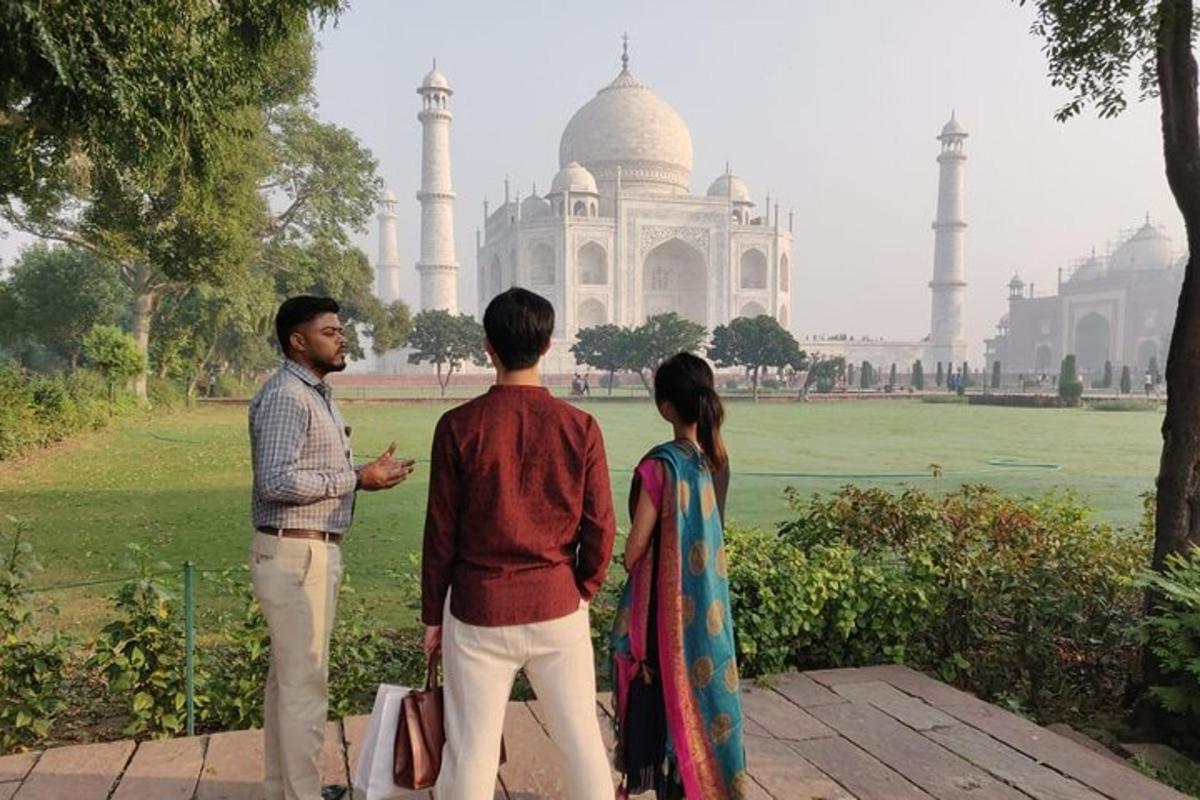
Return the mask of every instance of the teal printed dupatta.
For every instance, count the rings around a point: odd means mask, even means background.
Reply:
[[[742,717],[722,527],[712,476],[700,451],[687,441],[660,444],[647,455],[663,463],[665,476],[656,543],[633,568],[623,591],[612,634],[618,741],[630,738],[624,724],[631,719],[629,703],[633,680],[647,680],[655,666],[648,662],[648,637],[654,634],[668,740],[665,751],[671,756],[688,800],[736,800],[743,796],[747,781],[742,733]],[[636,502],[640,481],[635,474],[631,506]],[[657,631],[649,630],[652,617]],[[654,596],[655,614],[649,607]]]

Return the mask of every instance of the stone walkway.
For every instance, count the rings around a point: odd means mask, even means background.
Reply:
[[[747,797],[756,800],[1108,800],[1183,800],[1185,796],[1146,778],[1110,754],[1101,753],[902,666],[883,666],[778,675],[769,680],[770,688],[752,686],[743,690],[750,783]],[[0,758],[0,800],[261,800],[262,738],[258,730],[137,744],[129,741],[76,746]],[[511,704],[506,721],[507,762],[501,770],[494,797],[515,800],[564,797],[557,758],[535,702]],[[346,783],[361,746],[368,718],[359,716],[328,724],[321,767],[327,783]],[[608,698],[602,697],[597,710],[611,745]]]

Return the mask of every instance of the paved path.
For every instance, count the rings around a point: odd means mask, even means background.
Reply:
[[[751,800],[1185,800],[1185,796],[1147,778],[1119,761],[907,668],[884,666],[784,674],[743,690]],[[0,757],[0,800],[261,800],[262,732],[241,731],[165,741],[92,744]],[[557,754],[547,734],[537,701],[511,704],[505,721],[508,760],[498,775],[495,797],[509,800],[564,797]],[[327,783],[346,783],[362,744],[368,718],[359,716],[328,724],[321,766]],[[609,698],[601,697],[596,708],[611,746]]]

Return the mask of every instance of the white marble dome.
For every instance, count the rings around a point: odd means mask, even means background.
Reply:
[[[1092,255],[1077,266],[1068,279],[1072,282],[1083,282],[1097,279],[1103,277],[1106,272],[1104,263],[1093,253]]]
[[[383,192],[382,197],[382,201],[385,203],[397,203],[397,197],[394,192],[388,189]]]
[[[549,202],[536,194],[532,194],[520,202],[521,219],[536,219],[550,216],[551,210]]]
[[[602,185],[615,182],[618,166],[621,170],[622,189],[634,192],[658,194],[689,194],[693,155],[691,137],[685,122],[673,108],[623,68],[617,78],[575,113],[567,125],[560,140],[559,163],[562,168],[575,161],[589,170]]]
[[[439,89],[449,92],[450,88],[448,80],[444,74],[438,70],[435,63],[434,67],[430,72],[425,75],[421,85],[421,90],[432,89]]]
[[[707,196],[723,198],[730,196],[735,203],[753,203],[747,186],[743,179],[730,173],[726,173],[719,176],[710,186],[707,191]]]
[[[1110,268],[1115,271],[1130,271],[1168,269],[1174,262],[1171,251],[1171,240],[1163,231],[1155,226],[1148,220],[1134,235],[1119,246],[1113,253],[1110,260]]]
[[[941,137],[956,136],[963,136],[967,135],[965,130],[957,120],[953,111],[951,118],[944,126],[941,133]]]
[[[565,191],[576,193],[598,194],[597,185],[594,177],[588,170],[574,160],[567,164],[554,176],[551,186],[551,194],[558,194]]]

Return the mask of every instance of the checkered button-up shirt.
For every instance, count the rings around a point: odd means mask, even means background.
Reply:
[[[253,468],[252,516],[255,527],[310,529],[334,533],[345,533],[351,523],[357,477],[353,466],[349,432],[332,397],[330,386],[297,362],[287,359],[280,370],[266,382],[250,403],[249,423]]]

